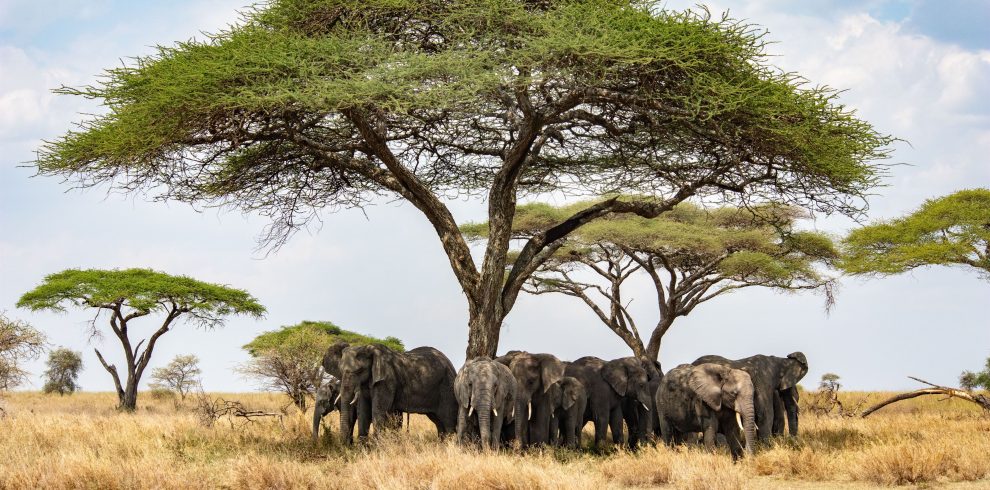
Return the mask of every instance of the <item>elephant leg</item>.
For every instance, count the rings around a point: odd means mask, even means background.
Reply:
[[[754,396],[756,412],[758,440],[768,440],[772,435],[774,411],[773,400],[773,390],[757,390]]]
[[[538,398],[534,397],[533,403],[533,412],[530,419],[529,434],[529,440],[530,444],[547,444],[549,439],[549,431],[551,416],[550,409],[548,405],[549,400],[545,397]]]
[[[383,390],[379,390],[373,395],[371,403],[371,412],[372,424],[374,425],[376,433],[384,430],[388,427],[389,410],[392,404],[393,395]]]
[[[491,441],[493,449],[499,449],[501,444],[501,429],[504,423],[505,411],[504,407],[498,414],[493,417],[491,431]]]
[[[628,429],[628,437],[627,441],[629,448],[635,450],[638,444],[640,437],[640,432],[641,428],[640,419],[637,407],[632,403],[626,403],[623,407],[623,418]]]
[[[717,435],[717,423],[712,417],[704,421],[704,433],[703,437],[704,443],[707,449],[712,450],[715,448]]]
[[[560,414],[555,413],[551,418],[549,424],[548,443],[554,446],[560,446],[560,431],[559,433],[560,425]]]
[[[356,421],[359,439],[366,439],[369,434],[372,416],[371,398],[368,396],[360,396],[357,402],[356,420],[352,420],[352,423]]]
[[[659,423],[658,423],[661,435],[661,439],[665,444],[669,446],[673,446],[674,442],[674,434],[671,426],[668,420],[664,416],[660,416],[659,419]]]
[[[443,425],[441,418],[434,414],[426,414],[428,419],[436,426],[438,438],[442,438],[442,437],[446,432]]]
[[[595,424],[595,447],[599,449],[604,447],[605,442],[607,435],[609,419],[608,418],[608,413],[595,414],[594,426]]]
[[[609,420],[609,427],[612,433],[613,444],[621,445],[624,443],[623,430],[622,426],[623,422],[622,412],[620,407],[615,407],[611,412]]]
[[[739,459],[744,451],[740,439],[740,433],[735,421],[735,413],[721,417],[719,424],[719,431],[724,435],[731,454],[734,460]]]
[[[772,429],[772,433],[774,436],[783,435],[785,428],[785,409],[782,397],[782,391],[775,390],[773,395],[774,411]]]

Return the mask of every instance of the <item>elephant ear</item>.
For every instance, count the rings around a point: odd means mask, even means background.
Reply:
[[[615,361],[610,361],[601,369],[602,376],[611,387],[621,396],[625,396],[628,389],[629,377],[626,368],[621,362]]]
[[[458,404],[463,407],[469,407],[470,399],[470,385],[466,378],[468,374],[462,371],[454,380],[454,390],[455,398]]]
[[[331,345],[323,356],[321,364],[325,372],[337,377],[341,375],[339,365],[343,351],[350,345],[346,342],[342,341],[338,341]]]
[[[722,401],[722,384],[728,369],[718,365],[707,363],[697,366],[691,370],[688,381],[688,385],[705,404],[717,411],[721,409]]]
[[[808,364],[807,359],[803,353],[799,352],[795,352],[788,355],[786,360],[783,361],[783,367],[781,373],[780,383],[778,387],[779,390],[786,390],[796,386],[799,381],[804,377],[808,370]]]
[[[552,355],[545,354],[541,360],[541,376],[544,389],[544,393],[548,391],[552,385],[559,382],[564,373],[564,365],[559,359]]]
[[[372,355],[372,385],[388,379],[394,377],[389,361],[391,352],[386,347],[375,345],[370,345],[369,349]]]

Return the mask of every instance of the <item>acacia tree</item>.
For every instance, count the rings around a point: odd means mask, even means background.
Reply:
[[[883,170],[873,161],[886,157],[890,140],[835,101],[836,91],[808,85],[799,77],[768,65],[762,30],[728,18],[712,18],[707,11],[667,11],[656,2],[521,0],[274,0],[246,13],[241,24],[209,38],[160,47],[157,53],[111,70],[94,86],[62,89],[58,92],[101,100],[108,110],[41,148],[35,163],[40,175],[59,175],[82,187],[109,184],[127,191],[152,191],[159,198],[259,212],[273,219],[261,242],[276,247],[326,209],[360,207],[382,196],[409,201],[432,224],[468,302],[468,358],[495,354],[501,325],[529,275],[559,247],[563,237],[609,212],[655,217],[692,195],[740,200],[770,197],[827,212],[859,213],[867,191],[876,185]],[[632,200],[608,199],[575,212],[530,238],[505,274],[517,197],[551,191],[593,195],[620,191],[648,196]],[[489,236],[479,267],[444,198],[466,195],[483,197],[487,203]]]
[[[938,265],[949,266],[962,266],[976,270],[990,280],[990,189],[960,190],[950,195],[926,201],[918,210],[904,217],[879,222],[851,231],[843,242],[844,257],[840,265],[848,273],[856,275],[893,275],[909,271],[920,267]]]
[[[44,374],[45,383],[42,389],[43,393],[57,393],[61,396],[71,394],[80,389],[78,382],[79,374],[83,367],[81,353],[63,347],[50,351],[47,363],[48,367]]]
[[[27,381],[29,373],[21,367],[22,363],[40,356],[46,345],[46,336],[26,322],[20,320],[8,318],[4,313],[0,312],[0,392],[11,389]]]
[[[94,336],[99,334],[98,319],[105,312],[111,330],[124,351],[126,378],[122,381],[116,366],[108,363],[98,349],[94,349],[100,362],[112,377],[119,400],[119,408],[128,411],[135,410],[140,379],[149,363],[158,339],[167,332],[181,319],[200,327],[210,329],[222,326],[229,315],[244,314],[260,319],[266,310],[246,291],[200,281],[184,276],[175,276],[147,269],[105,270],[90,269],[86,270],[70,269],[46,276],[42,284],[21,296],[17,306],[34,310],[64,311],[68,306],[97,309],[91,327]],[[134,344],[131,337],[134,321],[153,314],[165,315],[162,322],[147,339],[143,339]]]
[[[164,367],[154,368],[151,373],[152,387],[177,392],[181,400],[185,400],[187,394],[200,384],[201,369],[199,367],[199,358],[191,354],[186,355],[178,355]]]
[[[399,351],[404,351],[403,343],[393,336],[380,339],[345,330],[329,322],[304,321],[296,325],[285,326],[275,330],[262,333],[243,347],[251,356],[250,360],[238,368],[241,373],[260,382],[263,388],[285,393],[301,411],[306,411],[307,397],[313,397],[322,382],[324,374],[321,367],[322,359],[329,346],[339,341],[355,344],[377,343]]]
[[[832,240],[823,233],[794,230],[794,224],[805,215],[794,207],[766,205],[753,208],[719,207],[706,209],[685,201],[670,211],[652,219],[631,215],[611,215],[583,227],[568,237],[564,245],[531,276],[523,290],[532,294],[564,294],[578,298],[639,357],[657,360],[662,339],[678,317],[689,315],[699,304],[739,289],[757,286],[782,291],[825,289],[827,306],[831,304],[831,279],[820,272],[819,267],[830,265],[839,255]],[[628,296],[623,296],[624,284],[637,273],[646,274],[653,284],[659,314],[645,342],[629,307]],[[523,205],[517,211],[513,234],[524,241],[560,216],[590,205],[582,202],[567,206],[555,207],[544,204]],[[485,225],[469,225],[462,228],[469,237],[484,238]]]

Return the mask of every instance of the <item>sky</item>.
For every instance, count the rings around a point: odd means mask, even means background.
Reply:
[[[56,138],[87,116],[102,111],[97,102],[52,94],[53,87],[94,84],[103,70],[153,52],[154,46],[187,40],[231,25],[248,0],[176,0],[168,2],[109,0],[0,0],[0,311],[44,330],[52,344],[83,352],[82,388],[89,391],[112,390],[112,381],[92,352],[98,347],[111,363],[122,364],[122,354],[111,333],[91,339],[86,330],[93,312],[35,313],[15,308],[19,296],[39,284],[45,275],[69,268],[146,267],[246,289],[269,309],[265,320],[232,317],[223,328],[207,331],[181,324],[159,340],[151,367],[164,365],[177,354],[196,354],[201,360],[206,390],[238,393],[257,386],[234,371],[248,357],[241,347],[262,331],[307,320],[328,320],[348,329],[379,336],[395,335],[409,347],[431,345],[446,353],[457,367],[463,362],[467,333],[467,306],[431,226],[413,206],[383,200],[365,210],[323,215],[321,226],[295,235],[285,247],[269,255],[255,244],[267,221],[259,216],[152,201],[146,196],[74,190],[56,178],[34,177],[30,162],[42,140]],[[812,82],[844,90],[839,100],[877,128],[903,140],[894,145],[891,175],[870,200],[870,219],[886,219],[910,212],[925,200],[965,188],[990,186],[990,1],[807,1],[708,2],[711,12],[725,12],[767,29],[773,63]],[[897,390],[915,387],[908,375],[955,386],[960,371],[979,368],[990,354],[990,332],[985,304],[990,286],[973,271],[937,267],[886,279],[842,278],[836,307],[826,315],[820,294],[781,294],[752,288],[707,303],[676,323],[664,340],[660,357],[665,369],[710,353],[735,358],[761,353],[783,356],[798,349],[807,355],[811,368],[803,384],[812,388],[824,372],[836,373],[847,390]],[[500,348],[553,353],[565,360],[591,355],[609,359],[629,355],[628,348],[573,297],[522,296],[503,326]],[[627,294],[641,325],[655,321],[648,281],[636,280]],[[449,203],[458,222],[485,220],[485,203],[471,200]],[[847,219],[822,216],[805,225],[839,235],[858,225]],[[29,389],[39,389],[44,364],[41,358],[26,365],[33,375]],[[668,1],[667,8],[692,8],[698,1]],[[138,324],[137,333],[150,334],[154,319]]]

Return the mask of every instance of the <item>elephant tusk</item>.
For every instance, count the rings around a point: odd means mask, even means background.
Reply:
[[[531,402],[527,404],[527,410],[531,417],[532,415],[532,407]]]
[[[471,407],[469,407],[468,417],[469,417],[473,414],[474,408],[472,405]]]
[[[646,411],[650,411],[650,409],[648,405],[642,402],[641,403]]]
[[[740,429],[741,430],[745,431],[745,429],[743,426],[740,414],[737,412],[736,411],[735,417],[738,425]]]
[[[338,403],[341,397],[338,393],[333,403],[333,404],[335,407]]]
[[[353,400],[349,403],[352,405],[354,405],[358,399],[358,393],[355,393]]]
[[[494,408],[492,409],[495,417],[499,416],[498,415],[497,410]]]

